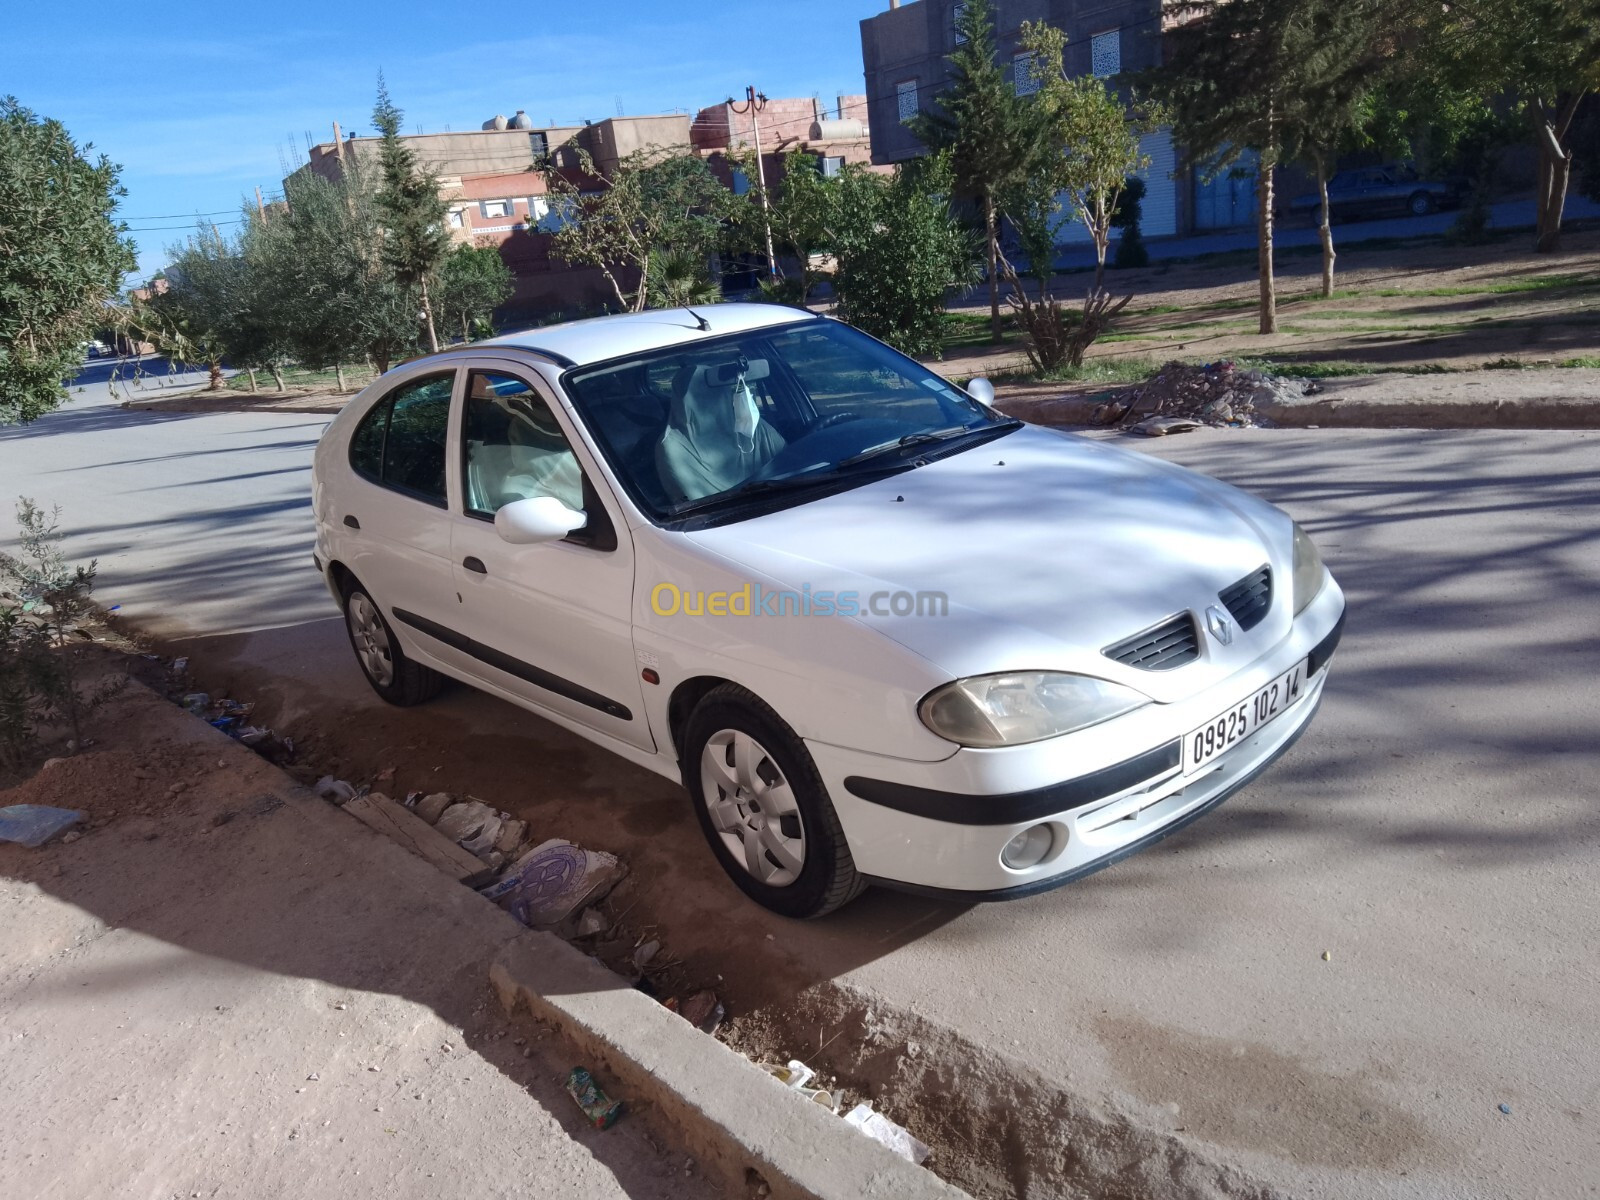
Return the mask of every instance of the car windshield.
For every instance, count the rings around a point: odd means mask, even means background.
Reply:
[[[652,519],[669,522],[707,514],[742,515],[752,506],[804,502],[827,488],[844,488],[890,472],[913,468],[931,454],[965,448],[1018,427],[921,365],[842,323],[812,318],[798,323],[679,345],[568,372],[563,382],[623,486]]]

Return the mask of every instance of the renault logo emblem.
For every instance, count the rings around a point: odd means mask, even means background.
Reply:
[[[1234,632],[1234,627],[1229,615],[1214,605],[1206,610],[1206,622],[1208,631],[1224,646],[1232,644]]]

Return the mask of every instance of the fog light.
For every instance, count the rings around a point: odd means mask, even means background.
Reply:
[[[1030,868],[1041,862],[1050,852],[1054,839],[1049,825],[1041,824],[1032,827],[1015,836],[1002,850],[1001,861],[1008,869],[1019,870]]]

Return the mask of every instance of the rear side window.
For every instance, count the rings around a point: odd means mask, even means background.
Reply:
[[[353,469],[370,480],[444,508],[446,504],[445,451],[451,395],[455,376],[454,371],[407,382],[373,408],[362,420],[352,437],[350,455]]]

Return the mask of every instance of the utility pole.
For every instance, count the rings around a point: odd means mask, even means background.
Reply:
[[[260,185],[255,185],[255,196],[257,205],[258,215],[262,222],[266,223],[266,215]]]
[[[755,146],[759,193],[763,214],[766,253],[769,275],[777,277],[776,263],[770,221],[770,207],[765,177],[758,115],[766,106],[768,99],[764,94],[759,93],[751,86],[747,86],[745,103],[742,108],[729,96],[727,103],[731,111],[740,115],[748,113],[752,116],[753,138]]]

